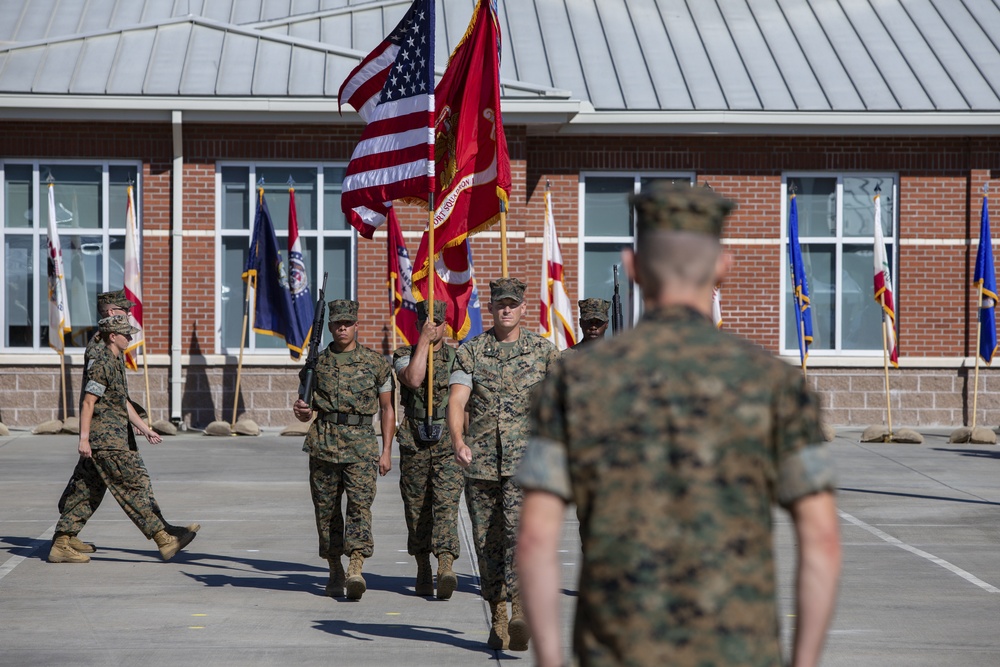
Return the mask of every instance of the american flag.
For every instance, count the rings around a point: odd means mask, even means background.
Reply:
[[[349,222],[366,238],[371,238],[376,228],[385,223],[390,201],[397,199],[426,199],[434,186],[434,0],[415,0],[396,28],[348,75],[340,90],[339,101],[351,104],[368,124],[352,156],[343,185],[342,208]]]

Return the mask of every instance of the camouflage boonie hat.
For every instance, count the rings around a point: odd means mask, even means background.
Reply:
[[[591,320],[599,320],[603,322],[609,321],[608,313],[611,303],[607,300],[596,298],[586,298],[578,302],[580,314],[580,320],[584,321]]]
[[[99,307],[103,305],[105,306],[109,305],[128,310],[135,306],[133,302],[126,298],[125,289],[100,293],[97,297],[97,303]]]
[[[447,312],[447,302],[440,300],[435,300],[434,305],[434,321],[438,324],[442,323],[446,320]],[[416,302],[416,309],[418,320],[426,320],[428,313],[427,300]]]
[[[722,197],[709,188],[702,186],[691,187],[687,184],[676,184],[663,180],[657,180],[652,182],[639,193],[630,197],[631,204],[635,207],[637,216],[637,229],[643,231],[661,230],[695,232],[721,237],[725,217],[736,207],[735,202]]]
[[[358,318],[357,316],[359,307],[359,303],[352,300],[341,299],[328,302],[329,310],[328,322],[331,323],[343,321],[357,322]]]
[[[501,278],[490,282],[491,297],[491,301],[496,302],[506,298],[514,299],[520,303],[523,299],[524,292],[526,288],[526,284],[515,278]]]
[[[138,328],[132,326],[127,317],[123,315],[115,315],[115,316],[103,318],[98,323],[98,328],[101,333],[115,333],[125,335],[133,335],[139,332]]]

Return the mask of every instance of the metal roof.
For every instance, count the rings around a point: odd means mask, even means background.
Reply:
[[[622,118],[656,114],[694,115],[815,113],[833,117],[843,114],[986,114],[1000,114],[1000,0],[498,0],[503,41],[502,80],[504,101],[576,99],[582,111]],[[405,0],[0,0],[0,15],[15,19],[0,23],[0,107],[3,95],[216,96],[242,98],[331,97],[351,68],[390,31],[410,3]],[[475,0],[437,0],[437,59],[440,70],[467,26]]]

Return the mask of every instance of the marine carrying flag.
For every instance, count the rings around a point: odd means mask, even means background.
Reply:
[[[438,112],[435,124],[436,181],[434,222],[435,228],[435,256],[447,247],[460,244],[464,239],[489,227],[500,219],[501,203],[506,206],[511,185],[510,164],[501,116],[499,83],[500,35],[494,0],[479,0],[467,32],[452,54],[447,68],[435,91]],[[422,238],[414,263],[415,283],[429,274],[427,235]]]
[[[257,333],[276,336],[284,339],[293,359],[300,359],[302,348],[293,348],[291,326],[297,317],[290,292],[287,274],[280,252],[262,187],[258,191],[258,203],[247,263],[242,277],[255,292],[254,314],[252,328]]]
[[[896,341],[895,320],[895,308],[891,277],[882,233],[880,195],[877,189],[874,199],[874,300],[881,305],[883,313],[883,323],[885,334],[885,343],[889,358],[894,367],[898,367],[898,353]]]
[[[396,331],[406,345],[416,345],[419,336],[416,307],[412,286],[412,266],[398,220],[394,210],[391,206],[387,213],[388,239],[388,264],[389,284],[394,289],[390,294],[390,303],[394,318]]]
[[[366,238],[371,238],[376,228],[385,223],[391,201],[397,199],[419,199],[425,201],[434,186],[434,0],[415,0],[394,30],[347,76],[339,91],[339,103],[349,102],[367,124],[351,158],[343,184],[342,208],[349,222]]]
[[[545,210],[545,219],[541,289],[541,306],[540,311],[541,335],[562,350],[573,346],[576,342],[573,308],[563,284],[563,263],[552,210],[550,192],[546,190],[544,194]]]
[[[980,235],[973,282],[981,290],[981,299],[979,309],[979,317],[980,325],[978,354],[987,364],[991,364],[992,358],[997,348],[997,336],[995,310],[997,299],[997,290],[989,222],[988,197],[984,195],[982,207]]]
[[[125,364],[131,370],[137,370],[137,364],[134,355],[139,346],[144,346],[143,310],[142,299],[142,287],[140,263],[140,246],[136,220],[133,187],[129,184],[127,192],[124,281],[124,289],[126,298],[134,304],[129,311],[129,320],[133,327],[140,330],[133,335],[124,357]]]
[[[289,187],[288,237],[288,245],[289,287],[294,315],[289,323],[286,343],[291,351],[291,357],[296,360],[300,358],[304,350],[307,350],[315,313],[315,305],[311,297],[306,269],[304,263],[298,231],[294,187]]]
[[[49,182],[48,191],[48,249],[47,268],[49,312],[49,330],[48,334],[49,344],[58,354],[62,355],[65,350],[65,334],[71,332],[71,328],[62,253],[57,227],[53,184]]]
[[[797,204],[794,192],[790,198],[788,230],[788,247],[790,267],[793,284],[793,298],[795,303],[796,327],[801,362],[804,365],[808,357],[809,346],[813,340],[811,311],[807,279],[799,241]]]

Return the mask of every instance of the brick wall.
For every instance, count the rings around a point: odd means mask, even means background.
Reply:
[[[565,283],[571,298],[578,296],[579,173],[586,171],[640,170],[689,172],[740,204],[727,229],[727,247],[735,259],[723,292],[726,326],[774,352],[779,346],[780,275],[787,270],[780,240],[780,184],[783,171],[885,171],[899,174],[900,252],[896,277],[902,357],[969,357],[975,345],[975,305],[970,284],[974,261],[983,184],[997,185],[992,165],[1000,151],[1000,138],[628,136],[618,137],[532,136],[522,127],[507,127],[513,182],[508,220],[508,273],[529,283],[527,325],[537,329],[544,189],[549,182],[566,270]],[[182,351],[210,355],[218,323],[214,321],[215,277],[215,167],[218,160],[347,161],[360,133],[359,127],[184,124],[184,228],[196,234],[184,237]],[[171,254],[171,129],[169,123],[92,123],[0,122],[0,158],[142,159],[143,163],[144,304],[150,352],[169,353]],[[901,424],[956,424],[968,417],[967,370],[903,369],[897,372]],[[9,425],[26,426],[60,414],[56,359],[49,366],[12,366],[0,374],[0,418]],[[860,425],[875,421],[880,389],[862,390],[860,385],[881,384],[881,369],[814,369],[809,372],[829,405],[831,423]],[[358,294],[362,310],[361,343],[387,353],[392,339],[387,327],[384,239],[358,242]],[[231,416],[236,365],[217,367],[192,366],[184,369],[183,420],[195,426]],[[296,385],[294,364],[285,369],[244,367],[240,408],[267,427],[285,425]],[[481,295],[488,299],[488,281],[501,275],[499,240],[486,234],[471,241]],[[167,368],[150,368],[154,416],[168,414]],[[399,207],[404,232],[420,232],[427,214],[416,207]],[[1000,410],[981,393],[978,401],[986,422],[1000,422]],[[984,382],[994,382],[991,370],[983,369]],[[417,238],[406,238],[415,256]],[[133,392],[145,392],[132,376]],[[77,369],[69,380],[79,383]]]

